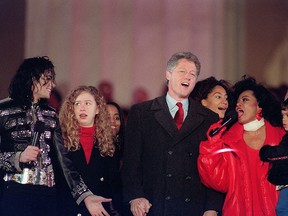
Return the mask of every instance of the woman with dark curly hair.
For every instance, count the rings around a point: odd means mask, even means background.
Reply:
[[[62,132],[62,136],[64,141],[64,145],[67,150],[69,155],[72,160],[74,165],[91,191],[98,196],[98,204],[94,207],[99,209],[99,213],[106,215],[110,212],[110,203],[111,199],[106,197],[112,197],[114,189],[114,185],[118,171],[117,162],[113,156],[114,155],[115,147],[113,141],[113,136],[110,124],[110,120],[108,112],[106,108],[106,104],[102,96],[96,88],[92,86],[80,86],[71,92],[66,99],[61,107],[59,115]],[[65,197],[65,201],[61,200],[61,205],[59,209],[60,215],[74,215],[81,214],[82,216],[86,215],[90,215],[85,206],[77,206],[72,200]],[[63,195],[65,195],[65,190],[62,190]]]
[[[272,216],[276,215],[275,210],[278,197],[275,187],[267,179],[268,164],[263,164],[259,156],[259,149],[266,143],[270,143],[277,146],[285,132],[281,127],[281,109],[280,104],[272,94],[261,84],[257,84],[254,78],[244,76],[242,80],[236,83],[232,88],[235,98],[237,101],[235,110],[238,112],[238,121],[225,133],[225,126],[219,133],[214,136],[208,135],[212,130],[221,126],[220,122],[211,125],[207,133],[208,140],[201,142],[200,149],[200,155],[198,159],[198,167],[202,182],[207,186],[219,191],[227,193],[223,208],[223,215],[235,215]]]
[[[228,101],[230,94],[230,90],[229,92],[230,85],[227,81],[223,80],[218,80],[214,77],[213,76],[197,82],[190,96],[194,99],[198,101],[204,106],[209,109],[218,114],[219,118],[224,118],[224,117],[229,105],[229,101]]]

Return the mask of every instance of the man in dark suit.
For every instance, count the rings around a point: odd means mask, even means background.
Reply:
[[[201,141],[206,139],[206,132],[211,124],[219,119],[216,114],[200,105],[198,102],[188,98],[194,87],[200,71],[200,63],[197,57],[189,52],[181,52],[173,55],[168,62],[167,67],[166,75],[168,90],[167,94],[149,101],[134,105],[129,112],[124,150],[123,179],[123,184],[124,200],[130,203],[132,212],[134,216],[152,215],[157,216],[185,216],[189,215],[198,216],[202,215],[211,216],[217,215],[217,211],[221,210],[221,202],[218,200],[219,196],[216,192],[206,188],[201,184],[197,168],[197,159],[199,152],[199,145]],[[182,110],[183,125],[177,128],[173,118]],[[177,102],[181,102],[181,108],[176,105]]]

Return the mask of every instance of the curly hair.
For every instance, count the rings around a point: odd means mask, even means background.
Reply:
[[[54,83],[55,75],[54,66],[47,56],[44,56],[40,57],[26,58],[17,70],[15,75],[12,80],[9,87],[9,94],[11,98],[21,105],[31,105],[33,100],[33,92],[31,88],[33,86],[33,82],[34,80],[39,81],[40,78],[43,73],[47,70],[49,70],[52,74]]]
[[[204,99],[207,99],[208,96],[213,90],[216,86],[220,86],[223,87],[227,94],[229,99],[230,93],[230,89],[229,91],[230,85],[231,84],[227,81],[223,80],[218,80],[214,77],[212,76],[210,77],[205,79],[197,82],[191,94],[190,93],[190,97],[198,101],[199,102]]]
[[[262,115],[266,120],[270,122],[271,125],[276,126],[282,126],[281,105],[280,103],[270,91],[261,84],[257,84],[256,79],[252,77],[245,75],[244,75],[240,81],[236,82],[232,88],[233,93],[235,101],[239,98],[240,94],[245,91],[247,90],[251,90],[257,101],[260,108],[262,108]],[[236,106],[236,101],[233,105]]]
[[[107,110],[106,104],[103,97],[99,92],[94,86],[79,86],[70,93],[63,103],[60,110],[59,115],[60,123],[62,131],[62,135],[64,142],[64,146],[70,151],[74,151],[78,150],[82,147],[79,142],[80,138],[79,133],[79,125],[74,112],[74,106],[76,98],[83,92],[87,92],[93,96],[99,109],[99,114],[95,115],[94,124],[96,126],[95,137],[95,143],[96,143],[101,155],[106,156],[112,157],[114,155],[115,147],[113,143],[114,142],[112,132],[110,125],[110,121],[109,114]]]

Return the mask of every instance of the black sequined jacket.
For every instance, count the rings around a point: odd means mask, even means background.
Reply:
[[[19,173],[22,171],[21,164],[19,161],[20,153],[29,145],[31,145],[31,134],[32,112],[30,107],[17,105],[12,99],[0,102],[0,169],[2,176],[7,173]],[[57,185],[57,179],[63,174],[71,190],[72,195],[78,204],[82,202],[87,196],[92,194],[83,181],[81,177],[72,164],[72,162],[68,155],[68,153],[64,147],[61,135],[61,130],[56,111],[47,105],[39,105],[39,111],[41,112],[45,125],[45,143],[49,144],[50,150],[49,154],[52,163],[55,176],[56,187]]]

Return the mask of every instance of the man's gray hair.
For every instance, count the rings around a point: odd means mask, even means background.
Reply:
[[[194,62],[197,70],[197,77],[200,73],[201,65],[199,60],[198,60],[197,56],[196,56],[190,52],[178,52],[174,54],[173,54],[167,63],[167,71],[172,72],[173,70],[177,65],[179,60],[181,59],[185,59],[189,61]]]

